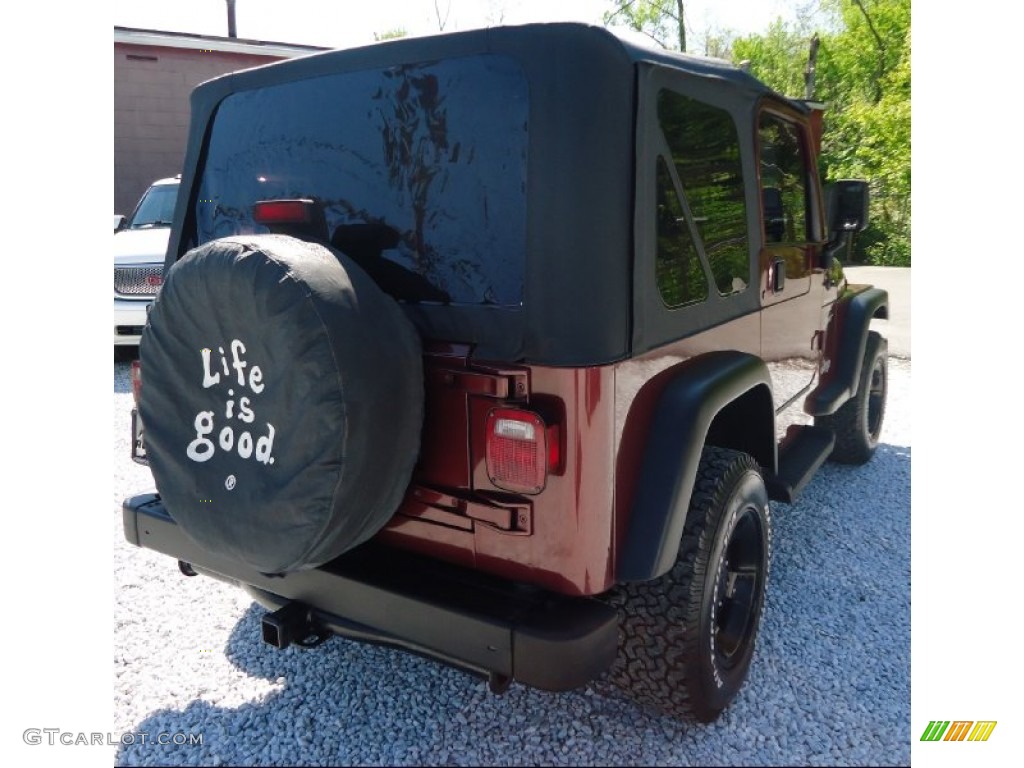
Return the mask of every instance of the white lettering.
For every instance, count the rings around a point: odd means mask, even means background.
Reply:
[[[240,457],[244,459],[249,458],[252,454],[253,448],[252,437],[250,433],[247,431],[241,434],[238,441],[238,452]]]
[[[241,387],[245,385],[245,380],[243,370],[247,365],[241,357],[239,353],[243,353],[247,350],[245,346],[239,339],[233,339],[230,345],[233,359],[232,367],[236,370],[237,374],[238,383]]]
[[[213,442],[205,437],[213,431],[213,411],[202,411],[196,415],[194,422],[196,437],[187,447],[186,454],[189,458],[197,462],[205,462],[212,456],[215,450]]]
[[[241,397],[239,403],[239,413],[238,418],[247,423],[252,424],[254,420],[254,414],[252,410],[249,406],[250,400],[246,397]]]
[[[268,465],[274,463],[274,459],[271,454],[275,432],[273,425],[268,422],[267,425],[269,431],[268,435],[258,439],[256,445],[256,459],[261,462]]]
[[[259,394],[263,391],[264,387],[262,383],[262,372],[259,366],[253,366],[250,371],[249,378],[249,386],[253,393]]]
[[[226,452],[236,449],[239,456],[244,459],[252,457],[267,465],[274,464],[273,446],[276,430],[272,424],[267,423],[267,434],[257,439],[253,431],[240,431],[237,435],[230,423],[222,426],[214,439],[209,439],[215,429],[214,410],[197,412],[194,422],[195,437],[186,448],[186,456],[197,462],[207,462],[216,452],[217,447]],[[262,369],[257,365],[252,365],[244,359],[247,349],[242,340],[235,338],[228,343],[229,354],[225,353],[225,346],[217,347],[220,357],[221,368],[230,385],[236,379],[240,387],[248,386],[252,393],[259,394],[265,389]],[[256,417],[251,397],[241,396],[236,398],[234,388],[229,386],[225,400],[224,418],[227,422],[236,418],[247,424],[255,424]],[[222,382],[221,373],[213,370],[216,364],[211,360],[212,348],[203,348],[201,352],[203,368],[203,387],[207,389]]]
[[[220,382],[220,374],[211,374],[210,365],[211,350],[208,348],[203,348],[201,352],[203,363],[204,376],[203,381],[203,387],[208,388]]]

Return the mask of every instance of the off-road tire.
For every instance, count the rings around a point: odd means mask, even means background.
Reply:
[[[752,659],[763,606],[771,553],[771,521],[768,499],[758,463],[743,452],[708,446],[702,455],[676,562],[670,571],[654,581],[622,584],[603,598],[620,611],[619,655],[601,684],[616,689],[640,705],[649,706],[673,716],[711,722],[732,702],[744,683]],[[726,567],[738,560],[741,565],[735,572]]]
[[[833,414],[816,418],[815,425],[833,430],[836,439],[829,461],[845,464],[864,464],[873,456],[878,444],[884,418],[887,393],[887,341],[877,333],[871,330],[868,337],[856,395],[849,400]]]

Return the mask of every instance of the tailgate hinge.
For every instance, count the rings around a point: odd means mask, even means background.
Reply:
[[[497,369],[467,370],[443,369],[441,373],[445,385],[468,394],[504,400],[515,400],[526,399],[528,392],[527,373]]]

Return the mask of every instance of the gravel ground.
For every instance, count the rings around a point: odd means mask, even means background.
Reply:
[[[334,638],[317,650],[274,650],[260,641],[260,609],[241,590],[204,577],[183,578],[172,559],[130,546],[123,539],[120,503],[126,495],[153,488],[150,472],[129,460],[130,391],[127,364],[114,364],[114,494],[111,524],[115,542],[114,731],[128,735],[112,757],[118,765],[428,765],[905,765],[910,763],[910,360],[890,360],[889,406],[880,448],[870,464],[857,469],[826,464],[796,505],[774,504],[775,554],[757,653],[745,689],[719,721],[708,726],[677,722],[587,689],[553,695],[514,685],[503,697],[490,696],[483,681],[411,655]],[[148,744],[160,733],[202,734],[202,745]]]

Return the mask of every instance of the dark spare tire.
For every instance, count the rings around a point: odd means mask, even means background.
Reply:
[[[418,334],[398,305],[346,256],[329,248],[278,234],[219,239],[190,251],[169,270],[139,345],[144,382],[139,405],[152,474],[169,514],[202,548],[232,557],[266,574],[317,567],[372,537],[396,511],[408,484],[418,454],[423,412],[422,358]]]

